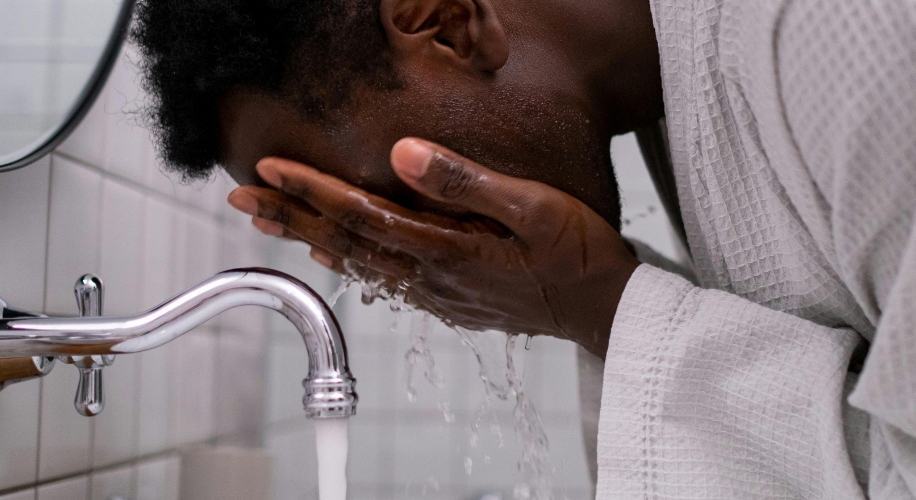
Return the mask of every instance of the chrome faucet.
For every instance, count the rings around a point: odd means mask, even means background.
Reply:
[[[0,389],[10,382],[43,376],[50,372],[55,358],[76,365],[81,372],[75,406],[82,415],[94,416],[104,408],[101,371],[114,361],[114,355],[137,353],[157,348],[170,342],[224,311],[241,306],[255,305],[275,310],[292,322],[302,336],[308,352],[309,364],[308,376],[303,382],[305,393],[303,400],[307,418],[335,418],[355,415],[358,398],[355,389],[355,380],[349,370],[346,346],[335,317],[317,293],[297,279],[274,270],[252,268],[226,271],[206,280],[148,312],[126,317],[101,317],[102,283],[95,276],[87,275],[78,280],[75,290],[82,318],[49,318],[11,310],[0,300]]]

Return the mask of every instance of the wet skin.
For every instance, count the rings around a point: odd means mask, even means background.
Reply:
[[[238,89],[225,97],[221,107],[224,167],[242,185],[228,200],[238,209],[254,216],[253,224],[267,234],[310,242],[314,259],[341,273],[344,260],[355,263],[361,274],[384,281],[389,287],[407,284],[407,301],[457,325],[568,338],[604,358],[616,307],[627,281],[639,263],[618,236],[619,204],[608,155],[610,136],[658,118],[662,111],[657,52],[647,4],[641,0],[562,2],[550,0],[493,3],[486,0],[382,0],[382,20],[405,88],[383,94],[361,88],[346,106],[323,124],[305,122],[290,102]]]

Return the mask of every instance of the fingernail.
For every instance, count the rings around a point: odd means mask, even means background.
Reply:
[[[244,213],[251,215],[256,215],[258,212],[258,208],[259,204],[256,198],[246,191],[237,189],[230,194],[227,201],[231,206]]]
[[[273,162],[263,160],[257,164],[256,169],[262,180],[274,187],[280,187],[282,182],[281,175],[277,172]]]
[[[252,224],[259,230],[266,235],[278,237],[284,235],[284,228],[281,224],[261,218],[255,217],[252,220]]]
[[[424,176],[435,152],[432,148],[418,141],[411,139],[404,139],[397,143],[393,149],[392,154],[392,165],[398,172],[408,177],[415,179],[419,179]]]
[[[313,248],[310,253],[313,260],[319,264],[329,269],[333,269],[334,263],[333,259],[326,253],[320,250]]]

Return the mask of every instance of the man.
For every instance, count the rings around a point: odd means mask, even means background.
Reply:
[[[243,185],[228,200],[267,234],[307,240],[315,260],[342,272],[345,260],[363,273],[407,289],[407,300],[459,325],[569,338],[605,361],[598,449],[598,498],[915,498],[916,485],[916,234],[913,230],[916,178],[916,4],[909,0],[354,0],[270,1],[148,0],[140,4],[135,39],[146,57],[147,85],[155,100],[152,115],[166,161],[189,178],[203,177],[219,163]],[[650,125],[666,117],[671,169],[656,171],[658,179],[673,178],[700,288],[660,268],[640,263],[618,235],[619,209],[606,146],[612,135]],[[859,378],[853,353],[870,345],[870,355]]]

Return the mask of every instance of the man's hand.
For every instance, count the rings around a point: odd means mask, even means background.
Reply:
[[[494,329],[514,333],[549,335],[573,340],[603,359],[607,351],[610,330],[621,294],[639,262],[628,250],[619,234],[604,220],[580,201],[545,184],[498,174],[437,145],[415,139],[404,139],[394,146],[390,159],[397,174],[405,183],[423,195],[477,215],[459,219],[409,210],[302,164],[276,158],[264,158],[256,167],[263,180],[278,190],[241,186],[230,195],[229,202],[236,208],[254,216],[253,224],[265,234],[303,240],[312,245],[312,258],[337,272],[345,272],[344,263],[390,288],[406,290],[406,301],[451,323],[471,329]]]

